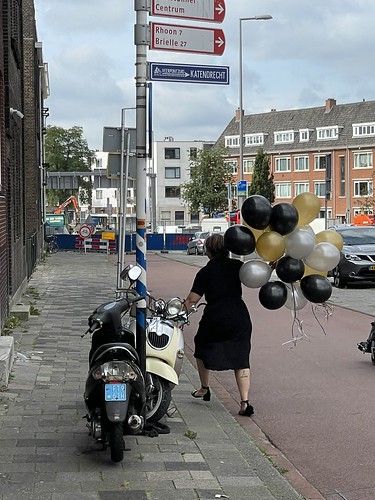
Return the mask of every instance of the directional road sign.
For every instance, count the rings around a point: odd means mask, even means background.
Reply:
[[[247,193],[247,181],[245,180],[241,180],[237,181],[237,191],[238,195],[246,195]]]
[[[157,23],[151,22],[151,49],[156,50],[176,51],[180,52],[197,53],[215,55],[222,55],[225,48],[225,39],[224,32],[220,29],[197,27],[182,25],[173,25],[161,23]]]
[[[151,7],[151,15],[161,17],[180,18],[221,23],[224,19],[225,15],[225,0],[206,0],[183,2],[176,2],[176,0],[152,0]]]
[[[153,81],[181,82],[194,83],[219,84],[225,85],[229,84],[229,66],[218,66],[190,65],[170,63],[149,62],[149,79]]]

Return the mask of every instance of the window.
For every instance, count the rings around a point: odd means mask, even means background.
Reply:
[[[170,221],[171,219],[171,212],[169,211],[162,210],[161,213],[161,220],[164,221]]]
[[[353,137],[368,136],[374,136],[375,134],[375,122],[369,122],[371,123],[353,124]]]
[[[259,145],[263,145],[264,143],[264,134],[262,133],[258,134],[249,134],[245,135],[245,145],[248,146]]]
[[[286,131],[274,132],[274,140],[275,144],[286,143],[290,143],[294,142],[294,131],[292,130],[288,130],[290,131]]]
[[[330,127],[317,127],[317,140],[326,140],[337,139],[338,137],[338,126],[332,126]]]
[[[180,167],[166,167],[165,170],[165,178],[168,179],[179,179],[180,177]]]
[[[231,169],[231,173],[234,175],[238,174],[237,173],[237,167],[238,169],[237,161],[235,160],[230,160],[225,162]]]
[[[309,140],[310,133],[309,129],[301,129],[299,132],[300,142],[305,142]]]
[[[290,171],[291,169],[291,158],[289,157],[279,157],[275,159],[275,171],[278,172],[283,172]]]
[[[239,136],[226,136],[225,139],[225,147],[233,148],[235,147],[239,147]]]
[[[180,148],[165,148],[165,159],[180,159]]]
[[[291,198],[291,183],[287,182],[283,183],[275,183],[275,197],[278,198]]]
[[[165,189],[165,197],[168,198],[179,198],[180,196],[180,187],[178,186],[166,186]]]
[[[354,181],[354,196],[357,197],[363,197],[372,195],[373,189],[373,185],[371,180],[361,180],[359,181]]]
[[[309,157],[307,156],[299,156],[294,158],[294,170],[297,171],[308,171],[309,169]]]
[[[316,155],[314,158],[314,170],[325,170],[326,168],[327,161],[326,160],[326,155]]]
[[[326,191],[326,185],[325,181],[323,182],[315,182],[314,185],[314,194],[319,197],[325,197]]]
[[[309,192],[309,183],[307,182],[297,182],[295,183],[294,184],[294,195],[295,197],[302,193],[307,192]]]
[[[339,196],[345,196],[345,158],[344,156],[340,156],[339,159],[339,175],[340,185],[339,192]]]
[[[184,211],[177,211],[176,209],[175,214],[175,221],[177,225],[180,223],[184,223]]]
[[[102,199],[103,199],[103,191],[101,189],[97,189],[96,192],[96,198],[97,200]]]
[[[189,157],[191,159],[196,159],[197,157],[197,149],[196,147],[192,147],[190,148]]]
[[[254,170],[255,161],[254,157],[253,159],[248,159],[243,161],[243,172],[247,174],[252,174]]]
[[[360,153],[354,153],[354,168],[372,168],[373,164],[373,156],[372,152],[362,152]]]

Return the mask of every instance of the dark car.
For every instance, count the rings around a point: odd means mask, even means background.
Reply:
[[[210,235],[210,232],[195,232],[194,237],[190,239],[187,245],[187,254],[202,255],[206,254],[205,253],[204,243],[206,238]]]
[[[375,282],[375,226],[371,227],[367,226],[342,226],[334,228],[343,238],[344,244],[341,254],[341,259],[338,265],[333,269],[332,274],[334,281],[334,285],[339,288],[345,287],[349,282],[362,281],[366,281]]]

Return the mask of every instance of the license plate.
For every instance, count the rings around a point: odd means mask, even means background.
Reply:
[[[371,265],[373,266],[369,266],[369,270],[371,271],[375,271],[375,265]]]
[[[105,384],[105,401],[126,401],[126,384]]]

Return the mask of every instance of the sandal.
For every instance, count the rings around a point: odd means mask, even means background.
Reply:
[[[201,398],[205,401],[210,401],[211,396],[210,389],[209,387],[201,386],[201,388],[192,392],[191,395],[195,398]],[[197,393],[202,390],[203,390],[207,391],[202,395],[203,394],[197,394]]]
[[[241,406],[242,404],[246,404],[246,406],[245,410],[241,410],[237,413],[242,416],[246,416],[250,417],[254,414],[254,410],[252,405],[250,405],[248,400],[244,400],[240,402]]]

